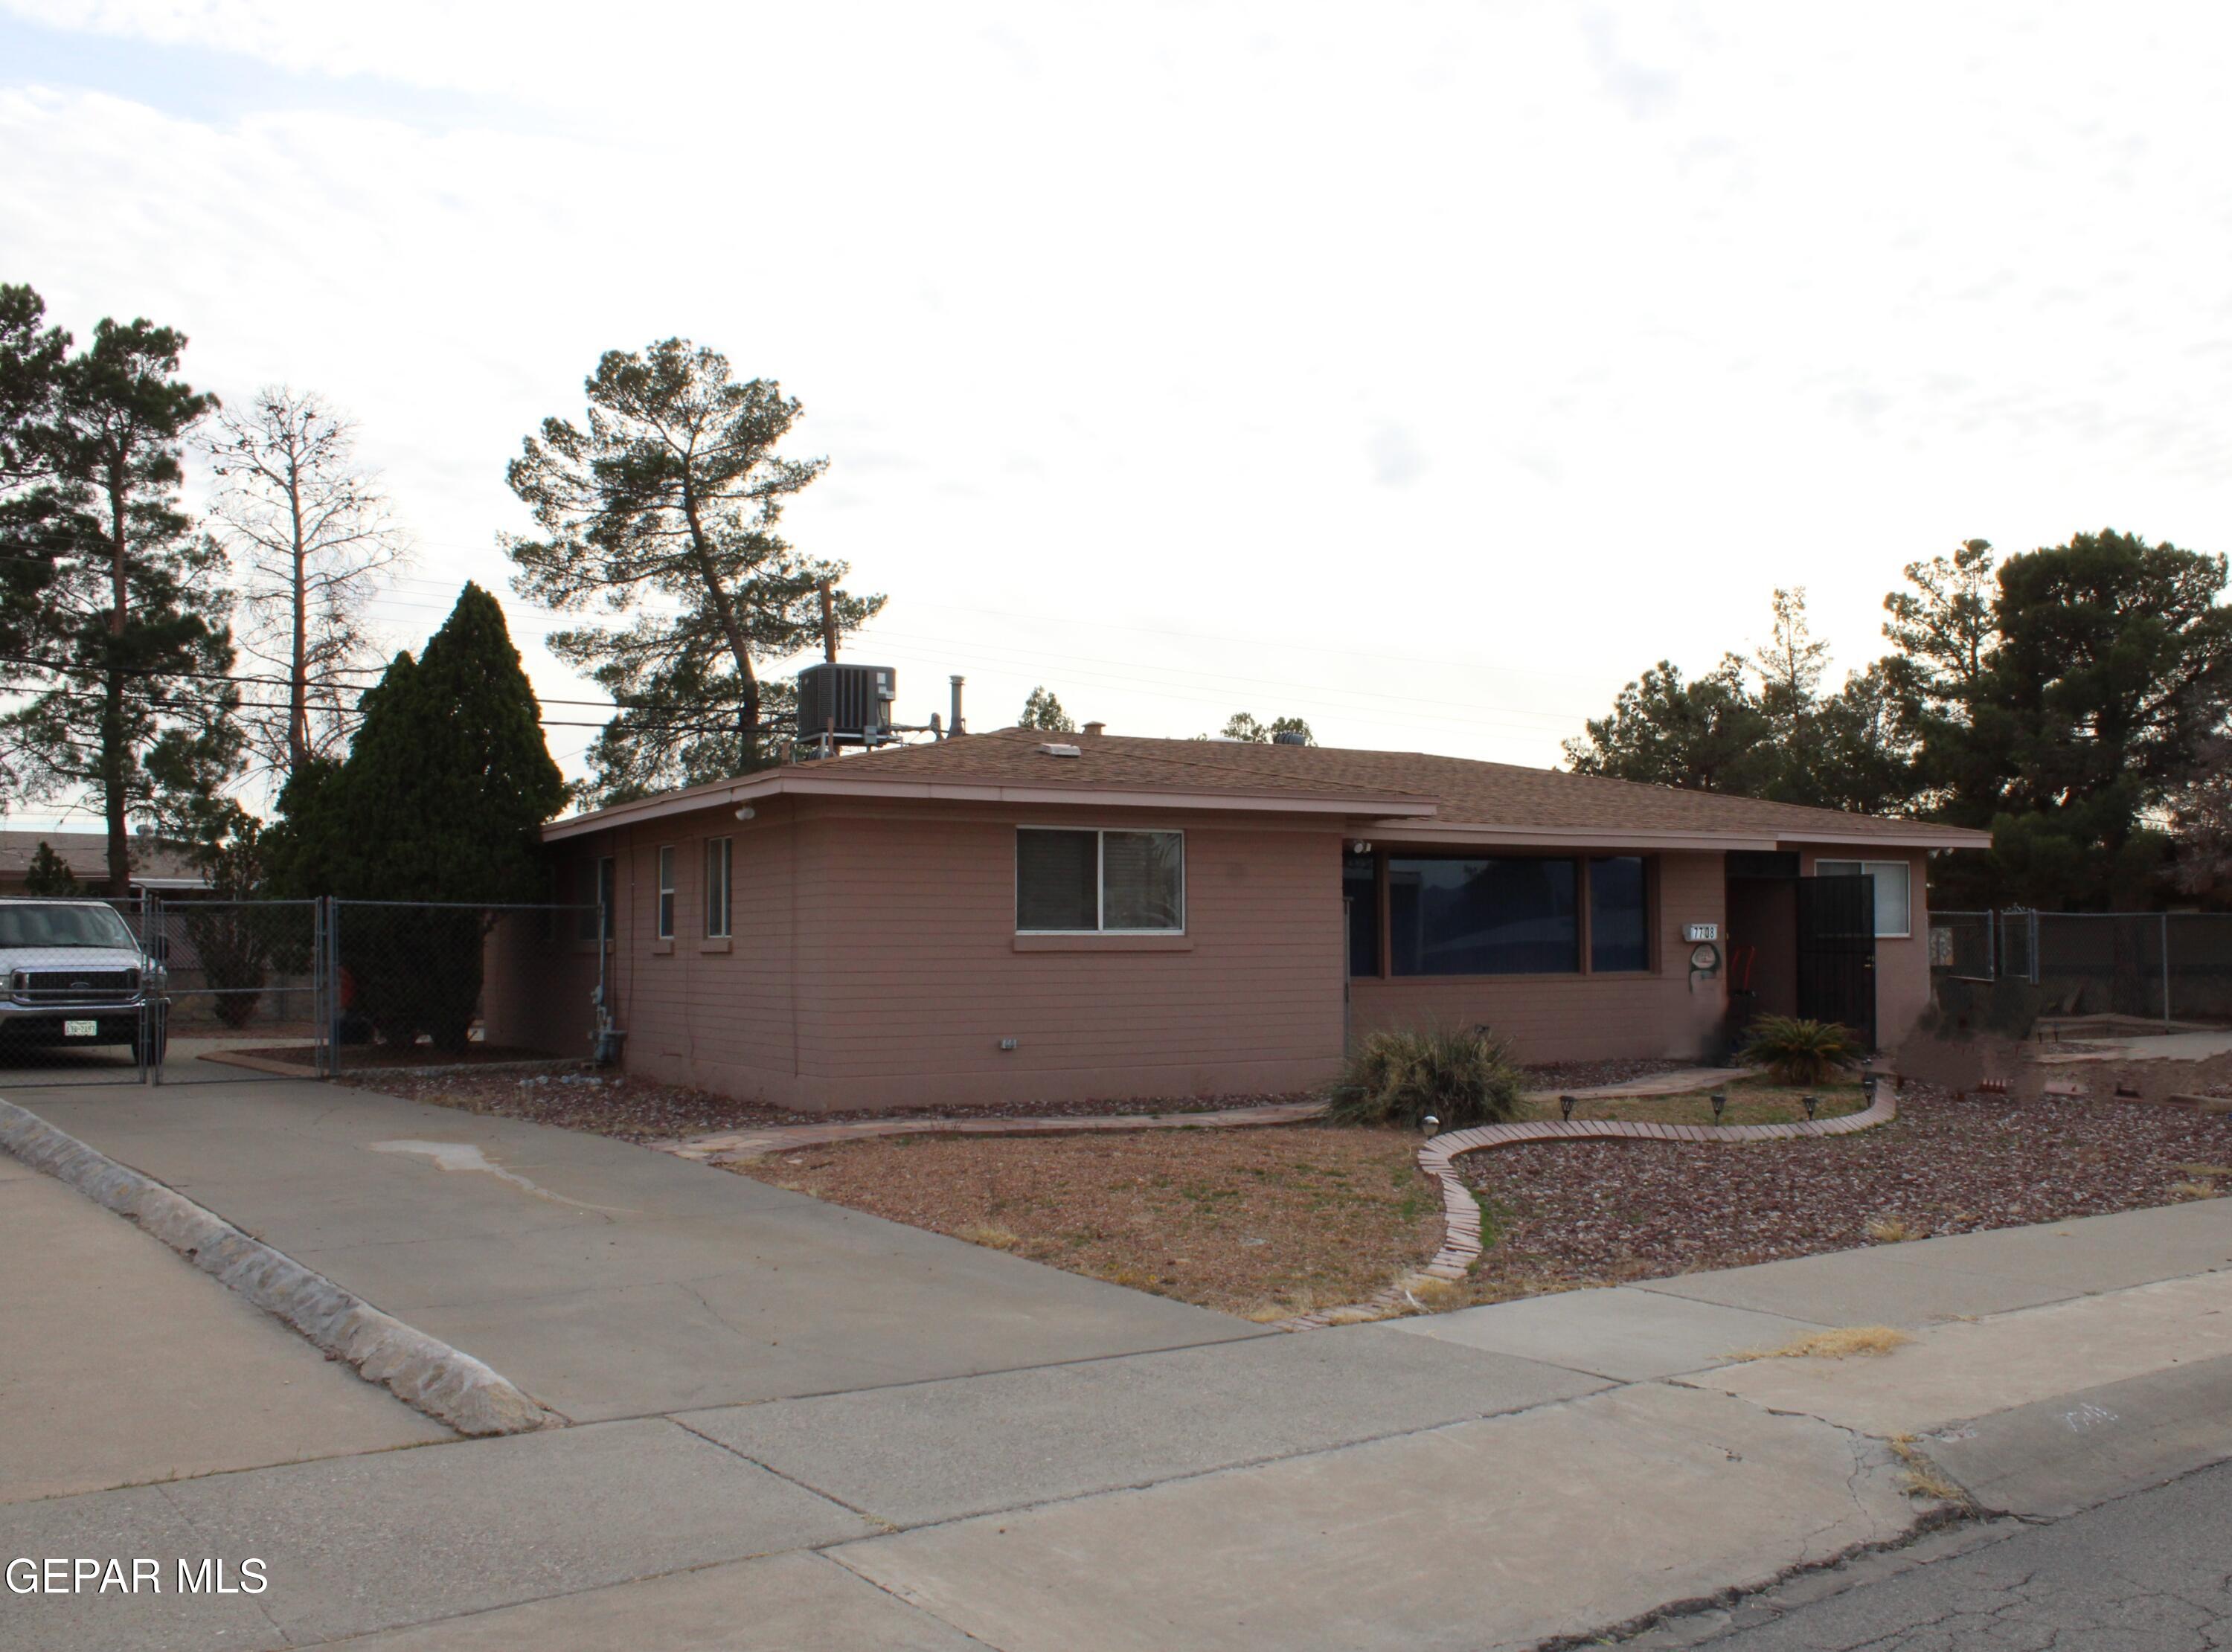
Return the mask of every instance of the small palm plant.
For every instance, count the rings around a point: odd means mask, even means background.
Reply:
[[[1522,1072],[1509,1057],[1508,1045],[1483,1028],[1464,1029],[1385,1029],[1366,1035],[1351,1055],[1342,1081],[1333,1090],[1328,1115],[1336,1123],[1418,1127],[1431,1115],[1444,1130],[1508,1120],[1515,1113],[1522,1086]]]
[[[1857,1066],[1865,1053],[1854,1032],[1839,1023],[1777,1015],[1762,1015],[1750,1024],[1746,1042],[1737,1058],[1747,1065],[1765,1067],[1778,1083],[1794,1086],[1827,1083],[1838,1069]]]

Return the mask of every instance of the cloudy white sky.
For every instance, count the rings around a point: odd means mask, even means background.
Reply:
[[[1803,583],[1842,670],[1877,652],[1881,599],[1904,563],[1978,535],[2017,550],[2109,524],[2210,551],[2232,547],[2232,23],[2222,5],[1064,4],[279,4],[269,0],[0,0],[0,278],[32,282],[66,325],[141,313],[190,332],[189,375],[231,398],[284,379],[351,408],[422,547],[419,567],[377,611],[398,643],[417,643],[468,577],[503,591],[540,690],[581,695],[537,644],[550,619],[509,597],[496,534],[526,525],[502,469],[543,415],[577,412],[597,353],[683,334],[803,398],[798,452],[827,454],[832,470],[788,516],[791,538],[892,599],[853,656],[899,667],[903,714],[926,716],[962,671],[977,725],[1009,721],[1035,682],[1119,731],[1189,735],[1240,709],[1307,716],[1324,741],[1542,763],[1633,674],[1663,655],[1694,669],[1759,639],[1771,586]],[[571,770],[590,731],[552,730]]]

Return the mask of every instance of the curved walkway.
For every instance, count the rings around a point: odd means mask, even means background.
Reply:
[[[1830,1119],[1757,1125],[1683,1125],[1610,1119],[1509,1123],[1473,1127],[1436,1136],[1422,1147],[1417,1158],[1421,1171],[1438,1183],[1444,1199],[1444,1235],[1439,1250],[1421,1272],[1426,1278],[1450,1282],[1461,1280],[1483,1253],[1479,1204],[1456,1172],[1455,1161],[1465,1154],[1546,1141],[1606,1140],[1739,1143],[1846,1135],[1880,1126],[1898,1117],[1894,1090],[1879,1086],[1876,1101],[1864,1111]],[[1298,1331],[1389,1316],[1418,1304],[1405,1283],[1398,1281],[1362,1303],[1319,1311],[1278,1322],[1276,1329]]]

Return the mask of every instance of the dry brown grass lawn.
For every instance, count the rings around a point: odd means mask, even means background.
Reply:
[[[1440,1197],[1415,1166],[1415,1133],[1296,1125],[1226,1130],[1178,1129],[1046,1137],[935,1136],[874,1139],[772,1156],[730,1166],[739,1174],[1085,1274],[1219,1310],[1267,1318],[1359,1301],[1429,1259],[1441,1240]]]
[[[1810,1092],[1818,1098],[1817,1118],[1826,1119],[1864,1110],[1867,1103],[1859,1082],[1848,1079],[1807,1089],[1778,1085],[1764,1079],[1746,1079],[1724,1087],[1728,1105],[1717,1122],[1711,1111],[1710,1090],[1670,1096],[1578,1100],[1574,1119],[1605,1119],[1685,1124],[1751,1124],[1800,1122],[1805,1118],[1802,1098]],[[1557,1119],[1562,1115],[1554,1097],[1523,1102],[1519,1117],[1532,1119]]]

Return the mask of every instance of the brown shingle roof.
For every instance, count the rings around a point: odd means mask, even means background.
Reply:
[[[1880,840],[1885,845],[1982,845],[1989,836],[1922,822],[1877,817],[1427,754],[1122,736],[1057,736],[1030,729],[1009,729],[765,772],[647,803],[657,812],[712,805],[740,787],[777,787],[788,776],[815,790],[898,787],[991,787],[1075,794],[1181,794],[1196,798],[1322,800],[1363,819],[1404,814],[1406,835],[1520,837],[1525,834],[1784,841]],[[1075,746],[1078,756],[1052,756],[1043,748],[1051,742]],[[561,823],[558,836],[589,827],[587,819]],[[640,804],[612,812],[633,814]]]
[[[107,878],[107,836],[102,832],[26,830],[0,830],[0,882],[19,884],[35,856],[40,841],[46,841],[81,881]],[[185,879],[202,880],[202,874],[189,853],[176,845],[135,835],[130,847],[134,878],[157,878],[173,882]]]

